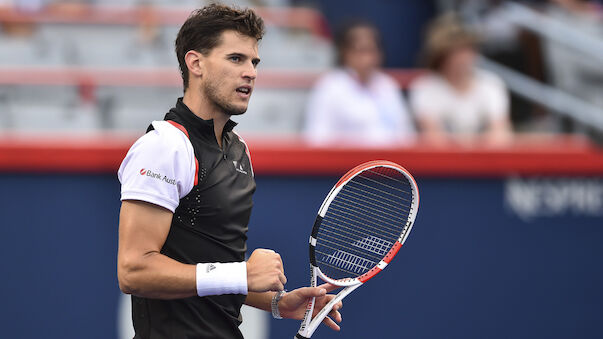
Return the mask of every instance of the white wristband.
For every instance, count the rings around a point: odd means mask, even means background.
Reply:
[[[203,296],[227,294],[241,294],[248,295],[247,284],[246,262],[235,262],[231,263],[199,263],[196,267],[196,287],[198,296],[203,297]]]

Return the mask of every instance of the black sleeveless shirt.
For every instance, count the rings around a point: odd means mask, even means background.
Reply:
[[[256,188],[251,163],[246,145],[232,130],[236,123],[229,120],[223,130],[222,149],[217,143],[212,120],[204,120],[193,114],[180,98],[175,106],[166,114],[165,119],[188,136],[193,147],[197,163],[197,170],[195,184],[190,193],[181,199],[174,213],[170,230],[161,253],[182,263],[191,264],[213,262],[240,262],[245,260],[248,223],[252,207],[252,196]],[[136,338],[243,338],[238,328],[240,324],[240,309],[246,297],[242,295],[224,295],[168,300],[151,299],[132,296],[132,313]]]

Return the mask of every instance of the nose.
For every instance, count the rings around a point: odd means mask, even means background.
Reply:
[[[257,75],[257,70],[251,62],[249,62],[245,68],[245,69],[242,75],[243,78],[251,80],[255,80]]]

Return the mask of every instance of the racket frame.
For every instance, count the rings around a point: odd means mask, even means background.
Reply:
[[[308,303],[302,323],[298,332],[295,338],[300,339],[305,339],[310,338],[319,325],[332,309],[334,305],[340,301],[350,293],[380,272],[388,265],[400,249],[410,233],[418,211],[419,199],[419,194],[416,182],[410,173],[403,167],[393,162],[382,160],[375,160],[356,166],[345,174],[330,191],[320,207],[317,218],[316,218],[309,241],[310,261],[311,276],[310,287],[317,287],[317,276],[326,282],[337,286],[344,287],[330,302],[325,305],[321,311],[312,319],[312,315],[315,304],[315,298],[312,298]],[[398,239],[381,261],[367,272],[355,278],[333,279],[325,275],[316,264],[314,249],[317,241],[316,237],[323,219],[330,205],[339,192],[345,185],[349,181],[361,173],[376,167],[384,167],[396,170],[403,174],[411,184],[411,187],[413,199],[407,221]]]

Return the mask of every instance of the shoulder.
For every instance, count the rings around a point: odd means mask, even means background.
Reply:
[[[386,73],[381,71],[376,71],[373,77],[374,84],[375,83],[379,88],[388,89],[392,90],[390,89],[398,90],[400,89],[398,84],[395,79]]]
[[[335,88],[344,84],[349,83],[352,79],[348,73],[342,69],[336,69],[331,71],[327,72],[320,76],[315,85],[316,88]]]
[[[410,91],[423,90],[429,90],[442,88],[444,80],[438,74],[429,71],[421,75],[411,82],[410,87]]]
[[[184,151],[188,152],[193,150],[192,146],[186,134],[166,121],[153,121],[152,124],[153,129],[138,139],[130,149],[130,152],[134,152],[139,151],[152,153],[154,155],[159,153],[164,154],[167,152],[171,153]]]
[[[162,169],[174,167],[179,168],[188,168],[190,164],[194,164],[194,150],[192,145],[187,136],[176,127],[165,121],[153,121],[151,130],[137,140],[128,151],[120,167],[120,173],[132,165],[141,166],[145,168],[152,168]]]
[[[505,88],[505,85],[502,79],[496,74],[487,70],[481,69],[475,69],[475,79],[479,82],[481,86],[488,86],[496,88]]]
[[[188,194],[196,182],[196,164],[193,147],[185,134],[176,127],[165,121],[154,121],[150,131],[136,141],[130,149],[122,162],[118,171],[118,178],[122,185],[121,194],[121,200],[139,200],[149,202],[166,208],[174,212],[181,198]]]
[[[149,138],[164,143],[169,146],[176,146],[191,145],[187,134],[185,134],[185,130],[182,130],[167,121],[153,121],[151,125],[152,125],[153,129],[148,133],[144,136],[149,136]]]
[[[232,132],[233,140],[238,143],[242,144],[244,147],[248,149],[248,146],[246,142],[243,138],[237,131],[233,129]]]

